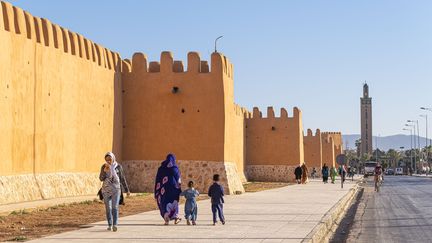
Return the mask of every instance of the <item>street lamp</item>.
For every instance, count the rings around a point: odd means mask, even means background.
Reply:
[[[420,155],[421,149],[420,139],[419,134],[419,127],[418,120],[407,120],[407,122],[412,123],[415,125],[416,125],[417,133],[417,145],[419,152],[418,157],[417,154],[417,148],[415,152],[417,158],[418,158],[419,161],[421,161]],[[414,172],[417,173],[417,171]],[[414,132],[415,134],[415,129]],[[415,166],[416,168],[416,163]],[[415,137],[414,138],[415,140]]]
[[[404,157],[405,159],[404,149],[405,147],[404,146],[400,146],[399,148],[400,150],[399,152],[403,160],[404,163],[405,161]],[[396,169],[396,167],[399,167],[400,157],[398,162],[397,160],[395,163],[394,172]]]
[[[420,143],[419,130],[419,125],[418,120],[407,120],[408,123],[412,123],[417,126],[417,143],[419,150],[421,147]]]
[[[428,155],[429,157],[428,150],[428,143],[427,145],[428,141],[428,118],[427,114],[422,114],[419,116],[425,118],[425,123],[426,129],[425,133],[426,133],[425,143],[425,147],[424,152],[423,150],[421,154],[424,161],[428,162]]]
[[[428,164],[430,168],[429,157],[429,148],[427,143],[428,137],[428,121],[426,113],[425,115],[419,115],[425,118],[426,120],[426,161]],[[427,111],[432,112],[432,108],[426,107],[420,107],[420,109]],[[429,143],[429,147],[430,146],[432,145],[432,139]]]
[[[417,146],[415,136],[415,125],[413,124],[405,124],[406,127],[410,127],[411,129],[411,140],[414,141],[414,171],[416,171],[417,155]]]
[[[215,51],[213,52],[217,53],[217,41],[224,36],[220,36],[216,38],[215,41]]]
[[[403,130],[408,131],[410,131],[410,141],[411,147],[410,154],[411,168],[413,168],[413,163],[412,148],[413,150],[412,143],[412,130],[413,129],[403,128]]]
[[[425,118],[425,125],[426,127],[425,136],[426,134],[425,143],[426,141],[425,146],[427,149],[428,145],[428,118],[427,114],[421,114],[418,116]]]
[[[420,107],[420,109],[427,111],[432,112],[432,108],[426,107]],[[432,138],[429,142],[429,145],[432,145]],[[426,130],[426,137],[427,135],[427,128]],[[426,127],[427,125],[427,120],[426,122]],[[427,148],[427,143],[426,146]]]

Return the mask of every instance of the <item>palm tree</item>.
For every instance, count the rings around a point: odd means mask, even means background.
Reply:
[[[387,156],[390,160],[390,164],[391,166],[389,167],[398,167],[398,163],[402,156],[401,155],[399,152],[393,149],[389,149],[387,152]]]

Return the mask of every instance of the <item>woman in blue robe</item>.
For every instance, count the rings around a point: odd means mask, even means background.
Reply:
[[[174,220],[175,224],[178,224],[181,219],[178,217],[179,205],[179,201],[181,190],[181,175],[178,167],[176,163],[176,157],[172,154],[168,154],[165,161],[163,161],[158,169],[156,177],[154,195],[161,215],[165,221],[165,225],[169,225],[168,224],[170,220]]]

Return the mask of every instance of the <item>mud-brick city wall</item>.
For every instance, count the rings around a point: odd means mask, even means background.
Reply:
[[[246,172],[248,180],[263,181],[292,181],[294,176],[293,172],[296,167],[304,162],[304,155],[303,132],[301,111],[297,108],[293,108],[293,117],[288,117],[287,111],[282,107],[279,117],[275,117],[274,111],[272,107],[268,107],[267,113],[267,117],[262,117],[262,114],[256,106],[253,110],[253,116],[246,119]]]
[[[334,149],[335,157],[343,153],[343,143],[342,136],[341,132],[323,132],[322,135],[322,137],[327,138],[332,138],[334,145]]]
[[[330,167],[335,166],[336,166],[335,153],[335,148],[334,144],[333,139],[332,137],[325,137],[323,136],[321,137],[322,141],[322,163],[325,164]]]
[[[323,151],[323,163],[325,163],[326,162],[328,166],[330,161],[330,165],[336,165],[336,157],[341,154],[343,153],[343,143],[342,136],[340,132],[322,132],[321,135],[323,143],[323,149],[325,152]],[[332,146],[333,148],[329,147]]]
[[[121,124],[120,104],[115,103],[120,94],[120,76],[115,72],[120,59],[118,55],[84,38],[80,35],[58,26],[45,19],[34,17],[28,13],[5,2],[1,2],[0,17],[0,106],[1,113],[0,132],[0,153],[3,157],[0,161],[0,204],[72,195],[93,194],[100,185],[97,175],[105,152],[111,150],[119,152],[121,144],[115,142],[121,140],[121,129],[117,129]]]
[[[221,174],[227,192],[243,191],[240,174],[243,168],[244,158],[243,153],[243,127],[239,119],[243,118],[242,110],[235,110],[233,98],[232,64],[220,53],[212,53],[210,68],[207,61],[201,61],[199,54],[195,52],[188,53],[187,71],[181,61],[175,61],[171,52],[162,52],[160,62],[148,62],[146,56],[141,53],[135,53],[132,58],[130,68],[127,64],[122,73],[124,125],[123,134],[123,165],[130,180],[132,191],[152,191],[154,176],[161,161],[165,159],[167,152],[173,152],[181,163],[182,181],[194,180],[201,191],[207,191],[206,183],[212,178],[213,173]],[[226,170],[226,166],[237,172],[229,175]],[[196,173],[191,173],[191,168],[200,167]]]
[[[322,160],[323,156],[322,151],[322,142],[321,133],[319,129],[317,129],[315,135],[313,135],[312,130],[308,129],[307,134],[304,138],[304,150],[305,162],[308,168],[309,168],[309,172],[312,172],[314,167],[315,168],[317,172],[317,176],[321,175]]]

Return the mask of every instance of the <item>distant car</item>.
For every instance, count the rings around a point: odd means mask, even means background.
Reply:
[[[367,161],[366,163],[365,161],[364,170],[364,174],[365,176],[374,175],[374,171],[377,164],[376,162],[372,161]]]
[[[394,175],[394,170],[390,168],[386,170],[386,175]]]
[[[395,174],[396,175],[403,175],[403,168],[402,167],[398,167],[397,169],[396,167]]]

